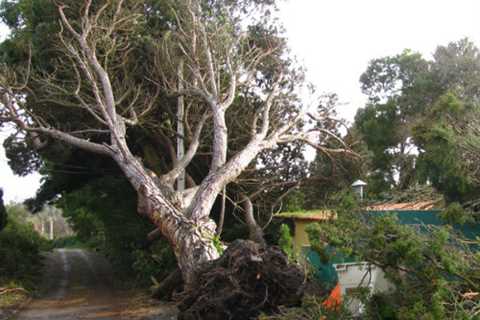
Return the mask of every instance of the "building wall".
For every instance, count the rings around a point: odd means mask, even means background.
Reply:
[[[351,289],[362,287],[368,287],[375,292],[384,292],[392,288],[392,284],[385,278],[385,274],[382,269],[364,262],[357,262],[359,263],[336,264],[334,265],[337,271],[339,277],[339,281],[342,289],[342,294],[344,294]]]
[[[340,284],[342,291],[342,295],[354,288],[363,287],[369,287],[374,291],[379,292],[388,290],[392,285],[385,279],[385,275],[383,271],[375,266],[369,266],[369,264],[365,262],[350,262],[348,263],[344,263],[334,264],[338,274]],[[307,220],[295,220],[295,229],[294,242],[296,253],[302,253],[302,249],[310,246],[308,235],[305,228],[312,222]],[[370,276],[368,273],[370,269]]]
[[[312,222],[301,220],[295,220],[295,221],[294,244],[296,252],[301,253],[302,246],[303,247],[310,246],[310,244],[306,230],[306,226]]]

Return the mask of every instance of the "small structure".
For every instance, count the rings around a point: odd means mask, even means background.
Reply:
[[[290,219],[292,219],[294,223],[294,237],[293,239],[294,249],[297,255],[302,256],[315,268],[315,277],[321,281],[325,285],[325,289],[330,290],[330,295],[323,303],[325,307],[333,309],[342,303],[342,291],[337,272],[336,273],[335,267],[331,261],[323,261],[317,253],[310,249],[310,244],[308,235],[305,228],[311,223],[320,222],[326,222],[337,219],[337,212],[330,210],[311,210],[307,211],[285,212],[277,215],[276,217]]]
[[[301,253],[302,248],[306,248],[310,247],[310,244],[306,228],[310,223],[320,222],[324,222],[336,219],[337,215],[335,211],[329,210],[310,210],[308,211],[304,211],[286,212],[276,215],[276,217],[281,218],[292,219],[294,223],[294,245],[296,253]]]
[[[382,292],[387,291],[393,286],[386,278],[382,269],[364,261],[359,261],[352,257],[346,257],[335,254],[330,262],[338,275],[338,281],[341,292],[340,296],[349,295],[354,296],[359,287],[368,287],[373,292]],[[445,225],[439,215],[444,205],[439,200],[423,200],[411,202],[388,202],[371,205],[364,208],[364,213],[368,216],[372,217],[386,215],[395,215],[400,224],[407,225],[418,228],[419,232],[424,232],[426,225]],[[277,215],[277,217],[292,219],[294,223],[294,244],[296,252],[305,256],[311,262],[314,267],[321,269],[323,264],[318,255],[310,247],[310,243],[306,229],[308,224],[318,222],[322,223],[337,219],[337,214],[331,210],[312,210],[308,211],[287,212]],[[480,236],[480,225],[471,225],[453,226],[456,230],[473,239]],[[356,315],[362,313],[363,305],[354,298],[348,308]],[[353,184],[360,188],[358,194],[362,197],[364,184],[360,180]]]
[[[353,189],[353,190],[358,196],[361,202],[362,200],[363,202],[364,194],[364,189],[367,185],[367,183],[361,180],[357,180],[351,185]]]

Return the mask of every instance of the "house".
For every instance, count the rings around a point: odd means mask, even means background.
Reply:
[[[315,251],[310,250],[310,243],[306,228],[309,224],[319,222],[325,222],[333,220],[337,218],[336,212],[329,210],[313,210],[309,211],[284,212],[277,215],[277,218],[292,219],[294,224],[294,232],[293,243],[294,249],[297,255],[306,257],[316,270],[316,277],[321,280],[330,291],[330,295],[323,304],[329,308],[334,308],[342,303],[342,290],[339,282],[338,275],[333,264],[323,262]]]
[[[379,268],[366,262],[356,260],[355,258],[338,255],[334,255],[330,262],[336,271],[341,292],[341,296],[353,293],[360,287],[367,287],[373,292],[384,292],[390,289],[392,285],[386,278],[384,272]],[[384,203],[372,205],[365,207],[365,212],[370,216],[395,214],[400,224],[414,226],[418,226],[419,232],[423,232],[427,230],[424,226],[431,225],[440,225],[444,224],[439,215],[442,209],[438,201],[414,201],[416,202],[394,203]],[[294,226],[294,246],[297,253],[306,257],[315,268],[324,268],[325,263],[323,263],[317,253],[310,249],[310,244],[306,230],[307,226],[311,223],[327,223],[337,218],[337,214],[331,210],[314,210],[310,211],[287,212],[277,215],[279,217],[293,220]],[[480,235],[480,227],[477,225],[454,226],[458,230],[468,237],[473,238]],[[353,312],[361,312],[362,306],[360,303],[354,301],[350,307]]]
[[[312,223],[327,223],[337,218],[337,213],[332,210],[312,210],[308,211],[285,212],[277,215],[276,217],[292,220],[294,225],[293,240],[294,244],[294,248],[297,254],[306,258],[315,269],[319,271],[316,276],[323,282],[336,282],[329,299],[340,303],[345,295],[354,295],[359,287],[367,287],[374,291],[380,291],[388,290],[389,285],[382,270],[364,261],[359,261],[353,257],[349,257],[339,254],[335,254],[328,263],[323,261],[317,252],[310,249],[310,243],[306,230],[308,225]],[[358,300],[352,299],[348,307],[354,313],[362,313],[362,306]]]
[[[337,218],[336,212],[329,210],[310,210],[307,211],[284,212],[276,215],[277,219],[278,218],[292,219],[294,223],[294,235],[293,239],[295,251],[300,254],[302,248],[306,248],[310,247],[310,244],[306,228],[310,223],[322,222],[326,222]]]

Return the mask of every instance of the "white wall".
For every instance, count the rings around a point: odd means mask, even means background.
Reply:
[[[371,292],[384,292],[390,290],[393,285],[385,278],[385,274],[382,269],[366,262],[359,262],[357,263],[334,264],[338,274],[340,286],[342,293],[342,297],[346,297],[348,293],[352,294],[357,288],[370,288]],[[347,303],[349,303],[348,307],[353,314],[361,314],[363,311],[363,306],[358,299],[352,299]]]

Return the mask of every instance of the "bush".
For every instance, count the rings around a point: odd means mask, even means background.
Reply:
[[[340,252],[358,257],[358,261],[366,261],[382,268],[387,278],[393,286],[390,291],[375,294],[364,299],[365,312],[362,316],[363,319],[384,319],[401,320],[420,319],[424,320],[437,319],[478,319],[480,304],[478,297],[478,289],[480,285],[480,239],[468,239],[448,226],[436,226],[430,225],[412,226],[402,225],[394,214],[370,215],[360,211],[340,209],[338,211],[338,219],[329,223],[313,225],[309,234],[312,245],[319,247],[326,244],[335,246]],[[458,222],[459,213],[458,206],[452,206],[447,210],[448,220]]]
[[[40,237],[33,229],[32,225],[23,223],[16,220],[14,215],[9,214],[8,224],[4,230],[0,232],[0,287],[12,282],[31,290],[34,287],[35,277],[40,271],[41,267],[41,258],[40,251],[48,247],[48,241]]]
[[[148,220],[136,214],[137,209],[136,194],[124,178],[105,177],[94,181],[78,190],[63,195],[61,200],[56,204],[62,209],[65,216],[76,233],[77,238],[70,238],[59,241],[56,245],[75,246],[79,245],[99,250],[108,258],[111,263],[115,273],[118,278],[131,280],[122,283],[146,285],[151,283],[152,276],[159,280],[175,268],[176,261],[172,251],[166,241],[158,240],[148,249],[144,249],[146,236],[154,227]]]
[[[294,245],[289,226],[286,224],[282,224],[280,227],[280,237],[278,243],[280,247],[288,257],[290,261],[295,259]]]

